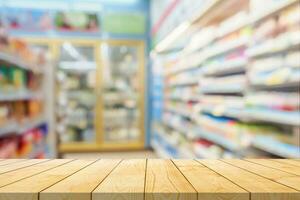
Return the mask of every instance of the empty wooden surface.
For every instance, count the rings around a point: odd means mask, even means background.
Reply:
[[[8,159],[6,160],[1,160],[0,165],[1,166],[7,165],[13,163],[19,162],[26,161],[26,159]]]
[[[33,165],[39,163],[47,161],[48,160],[42,159],[31,159],[33,160],[28,160],[25,162],[15,162],[1,166],[0,170],[0,174],[2,174],[6,172],[13,171],[17,169],[21,169],[21,168]]]
[[[188,199],[192,200],[197,199],[197,194],[195,190],[172,162],[172,161],[168,160],[152,159],[147,162],[146,182],[145,187],[145,194],[146,192],[145,199],[148,200],[156,199],[159,200],[174,200],[172,199],[181,200]]]
[[[48,170],[66,163],[72,161],[67,159],[60,160],[56,159],[58,160],[50,160],[46,162],[39,163],[35,165],[28,166],[21,169],[8,172],[0,175],[0,187],[2,187],[9,184],[20,180],[40,173]]]
[[[232,182],[210,169],[204,166],[198,162],[193,160],[174,160],[174,162],[178,168],[182,173],[189,181],[191,183],[198,193],[198,199],[204,200],[219,199],[233,199],[248,200],[250,195],[249,192],[238,186]]]
[[[113,171],[93,192],[93,199],[97,200],[106,199],[112,199],[110,200],[119,199],[125,200],[138,199],[143,199],[144,195],[145,175],[146,163],[146,159],[141,160],[123,160]]]
[[[56,184],[41,192],[40,196],[40,200],[86,200],[90,199],[90,195],[94,188],[98,186],[120,161],[121,160],[99,160],[74,174],[70,176]]]
[[[286,159],[277,159],[272,161],[275,161],[280,162],[293,165],[300,167],[300,163],[299,160],[294,160],[288,159],[290,160]]]
[[[248,159],[248,161],[256,163],[261,165],[280,170],[293,174],[298,175],[300,176],[300,167],[295,167],[295,165],[287,164],[289,163],[279,162],[274,160],[262,159]]]
[[[219,160],[201,160],[199,162],[215,171],[243,188],[251,193],[251,199],[256,200],[281,200],[300,199],[300,193],[297,191],[289,187],[275,182],[271,180],[265,178],[260,175],[256,174],[234,166]]]
[[[300,161],[295,159],[291,160],[277,159],[279,160],[257,159],[241,160],[237,159],[221,160],[174,160],[152,159],[137,159],[123,160],[113,159],[73,160],[69,159],[39,160],[0,160],[0,200],[111,200],[197,200],[268,200],[300,200],[300,182],[299,167]]]
[[[254,163],[242,160],[235,159],[231,160],[225,160],[223,161],[233,165],[241,168],[250,172],[252,172],[260,175],[264,177],[285,185],[300,191],[300,177],[296,175],[292,174],[279,170],[267,167]]]

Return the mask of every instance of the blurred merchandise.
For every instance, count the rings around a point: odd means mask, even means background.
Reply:
[[[93,61],[94,57],[94,51],[93,47],[76,46],[73,44],[66,42],[62,44],[60,54],[60,60],[56,77],[58,90],[56,104],[57,102],[57,127],[56,129],[60,137],[61,143],[66,144],[74,142],[86,142],[95,143],[95,130],[94,123],[96,99],[95,92],[95,86],[92,79],[96,79],[92,76],[96,76],[94,73],[96,69],[96,65]],[[71,51],[75,51],[78,55],[77,57],[72,56]],[[76,62],[81,62],[80,68],[76,68]],[[84,59],[90,59],[87,61]]]
[[[153,142],[155,150],[168,157],[186,157],[180,152],[181,146],[177,144],[171,144],[171,138],[177,138],[176,134],[185,137],[185,148],[192,149],[195,158],[257,157],[271,157],[300,158],[299,150],[300,106],[299,92],[300,86],[300,24],[300,8],[296,0],[238,1],[232,1],[213,1],[207,5],[203,4],[203,10],[196,15],[184,29],[179,24],[178,28],[182,33],[166,34],[166,38],[158,42],[151,59],[161,61],[163,81],[164,93],[164,103],[162,109],[162,120],[153,120]],[[158,144],[161,137],[164,142],[159,146]],[[168,151],[170,146],[173,151]],[[179,17],[177,21],[183,21]]]
[[[44,79],[43,70],[46,61],[43,52],[37,51],[30,47],[28,43],[23,40],[10,37],[6,34],[4,28],[0,26],[0,112],[0,158],[43,158],[46,154],[46,143],[40,144],[39,148],[36,147],[36,143],[40,143],[40,141],[35,140],[35,138],[46,141],[47,133],[47,124],[44,117],[44,103],[42,87]],[[43,127],[43,133],[39,132],[41,127]],[[30,139],[23,140],[29,137],[34,139]]]
[[[104,110],[103,114],[104,118],[104,143],[112,144],[134,142],[132,143],[141,142],[142,134],[143,134],[142,116],[143,114],[141,101],[143,101],[143,86],[140,84],[143,73],[140,68],[140,59],[138,50],[138,46],[128,45],[122,45],[122,43],[115,45],[107,43],[107,48],[102,49],[103,58],[107,67],[103,69],[105,76],[103,76],[104,82]]]
[[[136,0],[120,1],[76,0],[72,1],[48,0],[38,3],[34,0],[18,1],[0,0],[0,158],[41,158],[77,156],[76,153],[105,152],[109,151],[116,152],[154,150],[160,158],[216,158],[300,158],[300,13],[299,0]]]

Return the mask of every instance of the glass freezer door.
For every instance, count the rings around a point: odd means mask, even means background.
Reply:
[[[144,106],[143,105],[144,99],[143,56],[143,46],[139,43],[115,43],[103,42],[101,48],[103,67],[102,73],[103,87],[103,126],[104,128],[103,143],[110,144],[127,144],[134,143],[139,144],[142,146],[144,142],[143,113]]]
[[[56,81],[57,79],[57,108],[56,112],[57,118],[56,126],[61,144],[88,143],[96,143],[96,133],[94,125],[95,115],[96,93],[95,95],[96,79],[96,69],[97,67],[95,59],[95,47],[90,45],[76,44],[69,42],[63,42],[59,48],[59,56]]]

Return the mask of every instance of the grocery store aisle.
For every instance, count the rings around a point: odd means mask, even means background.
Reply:
[[[64,157],[62,158],[81,159],[99,158],[108,159],[117,159],[115,158],[124,159],[131,159],[150,158],[158,158],[158,157],[155,152],[148,150],[146,151],[139,151],[121,152],[111,152],[93,153],[74,153],[64,154]]]

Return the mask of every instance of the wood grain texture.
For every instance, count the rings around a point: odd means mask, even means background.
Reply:
[[[266,200],[300,200],[300,181],[298,160],[269,159],[253,159],[241,160],[237,159],[223,160],[171,160],[153,159],[147,160],[143,159],[129,160],[72,160],[68,159],[42,160],[18,160],[1,160],[7,164],[0,165],[0,200],[107,200],[197,200]]]
[[[276,161],[282,163],[289,164],[293,166],[297,166],[300,167],[300,162],[296,160],[286,159],[273,159],[273,161]]]
[[[195,200],[197,199],[197,193],[195,190],[185,178],[172,162],[171,160],[166,160],[152,159],[147,161],[146,181],[145,190],[145,199],[148,200]]]
[[[146,159],[134,159],[130,160],[123,160],[112,172],[94,191],[92,195],[92,200],[101,200],[105,199],[114,200],[143,200],[144,198],[145,173],[146,167]]]
[[[39,192],[43,190],[64,179],[69,176],[96,161],[94,160],[75,160],[63,165],[34,176],[33,176],[0,188],[0,200],[38,200]]]
[[[16,170],[22,168],[26,167],[39,163],[44,162],[49,160],[47,159],[30,159],[32,160],[28,160],[20,162],[15,162],[8,165],[0,166],[0,174],[6,173],[7,172]]]
[[[297,191],[288,187],[267,179],[255,174],[221,161],[217,160],[197,160],[202,164],[213,170],[218,173],[240,186],[251,193],[251,200],[300,200],[300,193]]]
[[[96,188],[111,171],[118,165],[121,160],[117,159],[113,159],[111,160],[100,160],[92,164],[69,177],[56,184],[45,190],[40,193],[40,200],[90,200],[92,191]]]
[[[215,172],[202,165],[194,160],[173,160],[174,163],[187,179],[191,183],[198,193],[198,199],[205,200],[210,200],[214,199],[223,200],[249,200],[250,196],[249,192],[248,192]]]
[[[9,184],[28,177],[35,175],[48,170],[55,167],[59,166],[68,162],[73,161],[70,159],[62,159],[64,160],[54,159],[56,160],[51,160],[26,167],[13,171],[5,173],[0,175],[0,187],[2,187]]]
[[[0,162],[0,166],[11,164],[18,162],[26,161],[26,159],[5,159],[7,160],[3,160]]]
[[[272,168],[287,172],[292,174],[299,175],[300,177],[300,167],[296,167],[289,164],[279,162],[273,161],[275,160],[263,159],[245,159],[251,162],[253,162],[262,165]]]
[[[274,181],[293,188],[299,191],[300,189],[300,176],[299,176],[282,171],[267,167],[257,164],[249,162],[244,160],[235,159],[231,159],[229,160],[221,160],[223,161],[230,164],[241,168],[246,170],[257,174]]]

